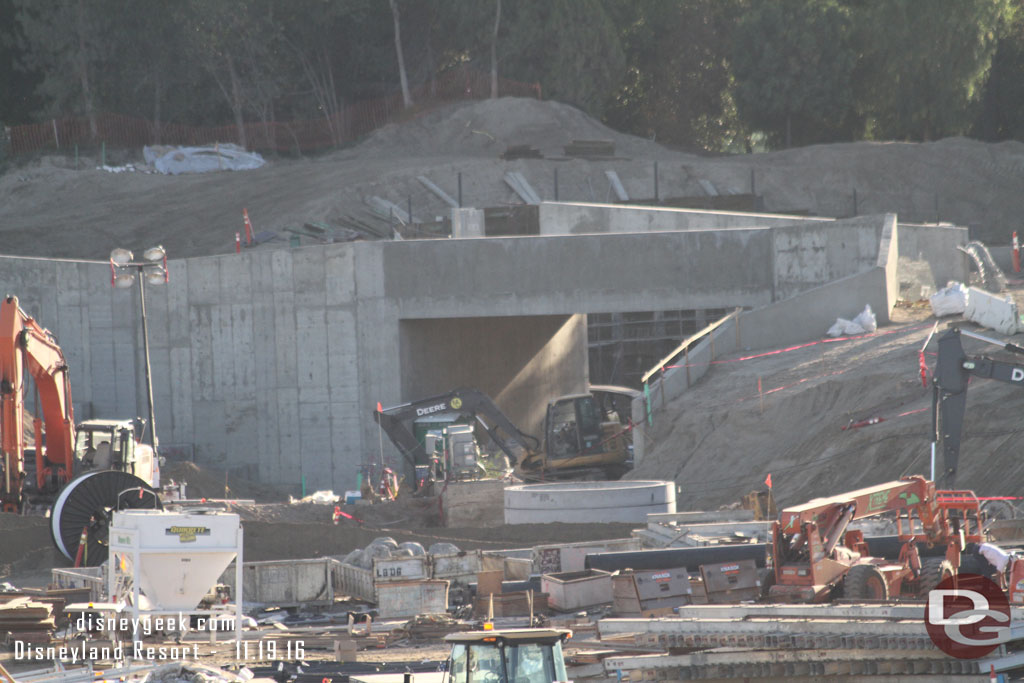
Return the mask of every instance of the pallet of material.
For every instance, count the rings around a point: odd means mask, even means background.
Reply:
[[[523,144],[524,145],[512,145],[508,146],[505,152],[501,154],[500,158],[507,160],[526,158],[544,158],[539,149],[531,146]]]
[[[564,147],[565,156],[587,158],[603,158],[615,156],[615,145],[613,141],[607,140],[574,140],[569,144]]]

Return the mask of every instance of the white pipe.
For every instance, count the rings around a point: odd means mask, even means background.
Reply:
[[[931,448],[930,467],[931,473],[930,477],[931,481],[935,482],[935,461],[936,447],[936,443],[933,441],[931,444]]]

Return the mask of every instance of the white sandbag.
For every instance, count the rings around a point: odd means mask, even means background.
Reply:
[[[863,327],[853,321],[841,318],[837,318],[836,322],[831,326],[827,332],[827,336],[835,338],[841,336],[864,334],[866,331]]]
[[[853,319],[853,323],[860,326],[866,333],[874,333],[877,329],[877,322],[876,317],[871,308],[870,305],[866,305],[864,310]]]
[[[969,299],[969,289],[959,282],[951,281],[945,287],[934,294],[929,299],[933,315],[939,317],[954,315],[962,315],[966,310]]]

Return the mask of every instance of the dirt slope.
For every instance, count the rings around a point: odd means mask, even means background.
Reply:
[[[917,355],[935,319],[920,319],[888,326],[875,335],[849,341],[822,343],[783,353],[746,360],[736,353],[714,367],[696,386],[655,415],[653,450],[630,477],[674,479],[680,486],[679,509],[705,509],[732,502],[751,490],[764,490],[765,477],[771,472],[776,500],[783,506],[890,480],[906,474],[929,474],[931,427],[931,388],[922,388]],[[961,450],[957,487],[972,488],[981,495],[1024,495],[1024,461],[1019,456],[1022,435],[1019,388],[993,381],[973,380],[969,388],[965,438]],[[964,338],[967,354],[1002,355],[995,347]],[[845,429],[849,424],[876,417],[885,419],[878,424]],[[765,392],[762,411],[757,379]],[[934,352],[926,357],[929,368],[935,366]]]
[[[277,230],[311,221],[337,224],[347,215],[374,222],[383,230],[386,223],[370,217],[366,200],[375,194],[405,207],[410,198],[419,221],[447,214],[447,206],[415,180],[424,174],[453,197],[457,195],[458,173],[462,173],[465,206],[496,206],[521,203],[501,178],[508,171],[522,171],[543,199],[554,199],[554,172],[559,172],[559,199],[602,202],[614,198],[604,171],[615,169],[632,199],[654,197],[653,162],[659,161],[659,196],[703,196],[702,180],[711,181],[719,193],[749,192],[753,170],[756,191],[764,196],[766,210],[801,209],[824,215],[852,215],[855,203],[858,213],[898,212],[905,221],[944,220],[972,226],[984,239],[1005,244],[1024,207],[1024,195],[1018,191],[1024,172],[1024,145],[1014,142],[987,144],[959,138],[924,144],[866,143],[817,146],[764,154],[706,158],[675,152],[647,140],[614,132],[571,106],[516,97],[452,105],[376,131],[359,145],[307,159],[273,159],[261,170],[172,177],[142,173],[111,173],[95,170],[95,162],[82,161],[83,170],[74,171],[71,159],[47,156],[0,176],[0,235],[4,254],[72,258],[105,258],[114,245],[143,247],[162,242],[173,258],[231,252],[243,206],[249,209],[257,231]],[[607,139],[616,142],[616,158],[602,161],[566,160],[562,148],[574,139]],[[538,147],[546,158],[505,162],[497,157],[513,143]],[[141,149],[130,155],[141,163]]]

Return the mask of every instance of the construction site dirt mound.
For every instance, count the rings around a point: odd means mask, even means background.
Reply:
[[[372,133],[357,149],[359,153],[381,152],[411,157],[430,156],[498,156],[512,145],[526,145],[537,149],[546,157],[564,157],[564,147],[576,140],[600,140],[614,142],[616,155],[621,157],[652,156],[656,157],[666,153],[666,149],[645,139],[620,133],[606,126],[574,107],[557,102],[523,98],[502,98],[453,105],[429,112],[406,122],[388,125]]]
[[[256,232],[279,235],[259,248],[288,248],[290,229],[308,222],[338,227],[369,226],[361,234],[368,239],[392,235],[388,217],[372,210],[369,201],[376,196],[405,207],[411,202],[416,220],[429,222],[448,214],[450,207],[417,180],[423,175],[455,198],[461,175],[464,206],[493,207],[523,203],[504,181],[506,172],[520,171],[544,201],[556,198],[554,175],[558,173],[558,198],[563,201],[614,201],[616,197],[605,171],[615,171],[631,200],[655,197],[653,162],[659,162],[659,197],[687,197],[754,192],[762,197],[765,211],[796,211],[829,216],[892,212],[906,222],[945,221],[971,227],[975,238],[1005,245],[1024,208],[1024,144],[1013,142],[991,144],[960,138],[918,144],[865,142],[814,146],[768,153],[703,157],[671,150],[646,139],[618,133],[569,105],[526,98],[502,98],[452,104],[377,130],[359,144],[309,158],[272,158],[258,170],[171,176],[139,172],[111,173],[97,169],[96,161],[49,156],[12,168],[0,177],[0,231],[5,255],[104,260],[115,244],[164,244],[171,258],[232,253],[235,232],[242,229],[241,209],[248,208]],[[616,146],[612,158],[566,158],[564,147],[572,140],[609,140]],[[536,147],[544,158],[499,159],[510,144]],[[132,150],[124,161],[142,162],[141,150]]]
[[[172,482],[186,482],[186,497],[191,498],[228,499],[250,499],[260,502],[269,502],[285,500],[285,496],[275,487],[248,479],[228,471],[207,466],[201,466],[189,461],[168,461],[161,468],[162,483],[166,484]]]
[[[841,341],[826,340],[777,353],[739,353],[723,358],[694,387],[656,412],[647,455],[628,477],[673,479],[679,486],[678,509],[711,509],[734,502],[752,490],[766,491],[765,479],[771,473],[774,495],[780,507],[883,482],[911,474],[930,475],[932,387],[922,385],[918,355],[935,322],[928,309],[903,312],[904,322],[880,328],[877,333]],[[965,435],[961,450],[957,486],[974,490],[980,495],[1019,495],[1024,476],[1024,461],[1020,457],[1020,389],[998,381],[973,379],[968,392]],[[968,355],[999,355],[997,348],[964,337]],[[935,364],[933,340],[925,357],[929,369]]]

